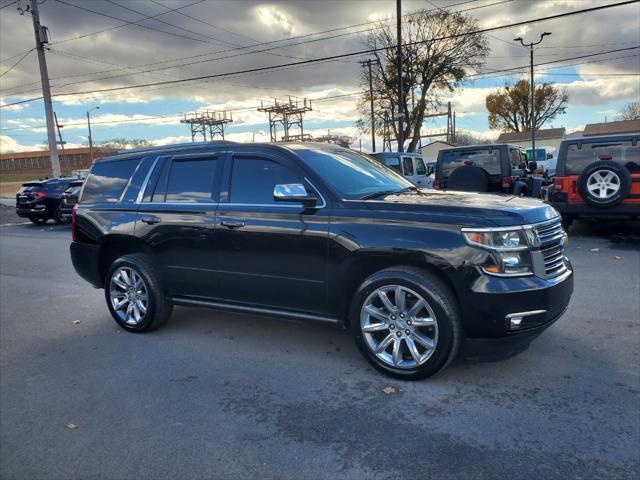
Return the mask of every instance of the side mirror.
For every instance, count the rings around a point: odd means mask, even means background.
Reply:
[[[553,158],[553,154],[551,153],[547,153],[546,158],[548,160],[554,159]]]
[[[531,171],[535,171],[537,168],[537,162],[535,161],[530,161],[529,164],[529,168]]]
[[[274,186],[273,196],[274,200],[282,202],[290,202],[301,203],[308,208],[312,208],[316,206],[317,202],[317,197],[314,195],[308,192],[303,184],[278,184]]]

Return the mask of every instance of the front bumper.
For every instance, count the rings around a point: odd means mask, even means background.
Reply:
[[[506,343],[518,341],[539,333],[559,318],[568,306],[573,290],[573,272],[570,263],[566,260],[567,270],[555,278],[545,279],[533,276],[528,277],[504,278],[481,275],[474,280],[470,289],[460,299],[465,337],[475,339],[502,339]],[[518,325],[513,325],[509,317],[524,312],[540,312],[523,316]]]

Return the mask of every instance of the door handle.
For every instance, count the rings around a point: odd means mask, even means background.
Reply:
[[[245,222],[237,220],[222,220],[221,222],[221,226],[224,226],[230,229],[234,229],[241,228],[245,226]]]
[[[147,217],[142,217],[141,216],[140,221],[150,225],[156,224],[161,222],[161,218],[156,216],[149,216]]]

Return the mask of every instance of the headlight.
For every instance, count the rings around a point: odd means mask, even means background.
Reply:
[[[480,266],[485,273],[498,276],[524,276],[533,274],[530,249],[538,244],[538,239],[534,230],[530,228],[519,228],[509,229],[499,228],[493,229],[488,228],[484,229],[463,229],[462,232],[466,240],[470,245],[488,250],[492,253],[486,265]]]

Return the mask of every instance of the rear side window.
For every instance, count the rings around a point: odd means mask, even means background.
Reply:
[[[416,175],[421,175],[419,176],[425,175],[427,174],[427,170],[425,166],[424,162],[422,158],[416,157]]]
[[[473,165],[482,168],[490,175],[501,175],[500,153],[498,149],[478,149],[476,150],[468,150],[458,151],[454,150],[442,152],[442,173],[443,177],[448,177],[454,169],[464,165]]]
[[[413,166],[412,157],[403,157],[402,159],[403,165],[404,175],[410,176],[414,176],[414,171]]]
[[[571,175],[580,174],[585,167],[594,162],[600,160],[612,160],[624,166],[632,173],[640,173],[640,145],[633,146],[631,141],[606,141],[608,142],[591,143],[583,142],[581,146],[577,143],[568,146],[565,169],[566,174]]]
[[[197,202],[199,203],[212,201],[212,194],[217,162],[215,158],[204,159],[172,160],[168,176],[165,200],[167,202]]]
[[[517,170],[523,168],[524,160],[519,149],[511,149],[510,152],[510,160],[512,168],[512,169]]]
[[[397,157],[391,157],[387,158],[384,158],[384,162],[386,165],[399,173],[403,173],[401,172],[400,163],[400,159]]]
[[[284,165],[264,159],[235,158],[233,164],[230,192],[230,203],[251,204],[277,204],[273,197],[274,185],[281,184],[302,183],[301,177]]]
[[[118,201],[128,183],[131,176],[139,165],[140,158],[132,159],[109,161],[101,162],[94,165],[89,176],[86,181],[86,185],[82,197],[82,203],[114,203]]]

